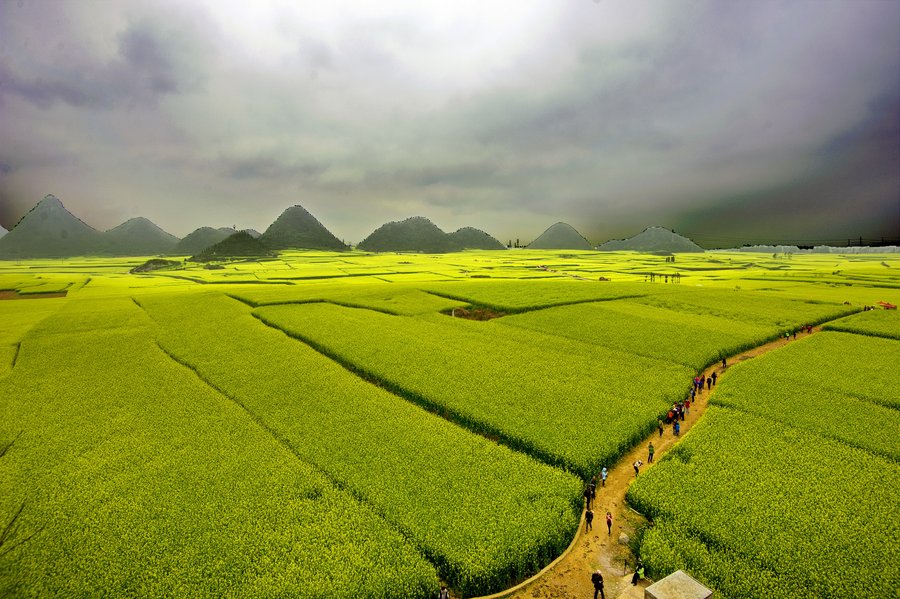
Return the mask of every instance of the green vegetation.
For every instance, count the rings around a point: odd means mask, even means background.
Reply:
[[[0,555],[0,591],[13,596],[168,595],[220,597],[224,595],[381,596],[429,596],[437,590],[435,571],[406,540],[371,509],[342,492],[272,437],[235,403],[215,392],[187,369],[172,361],[155,345],[149,319],[128,299],[73,303],[25,337],[16,369],[0,382],[0,446],[16,440],[0,462],[0,517],[4,524],[21,508],[10,551]],[[103,330],[87,330],[82,318],[92,311],[115,322]]]
[[[826,324],[823,328],[827,330],[842,331],[864,335],[870,335],[900,340],[900,313],[896,310],[885,310],[877,309],[863,312]]]
[[[680,312],[629,301],[617,300],[595,303],[584,303],[533,311],[503,318],[502,325],[520,327],[557,335],[617,350],[685,365],[697,371],[722,357],[755,346],[776,335],[778,331],[764,326],[716,316]]]
[[[893,340],[835,332],[806,337],[747,363],[731,367],[710,401],[714,404],[690,435],[629,489],[629,501],[656,521],[644,538],[640,553],[655,577],[676,569],[685,567],[728,597],[889,596],[900,582],[900,569],[893,558],[900,529],[894,516],[900,505],[895,492],[900,482],[900,418],[896,382],[900,364],[900,344]]]
[[[859,596],[891,596],[900,581],[900,569],[895,558],[900,530],[895,514],[900,507],[896,493],[900,480],[900,467],[893,462],[849,446],[761,416],[712,406],[691,432],[656,465],[640,476],[628,491],[629,502],[654,520],[654,527],[645,533],[640,553],[652,577],[660,577],[682,567],[716,589],[717,594],[727,598],[760,597],[785,598]]]
[[[681,366],[522,329],[438,316],[425,320],[319,303],[315,304],[266,306],[253,311],[265,322],[307,342],[404,397],[435,410],[476,431],[502,439],[508,445],[588,478],[616,459],[655,425],[656,418],[681,396],[693,371]],[[596,428],[585,426],[585,422],[604,423]]]
[[[222,296],[206,294],[189,298],[153,297],[139,300],[161,327],[160,340],[164,348],[242,406],[305,460],[316,465],[353,494],[368,503],[415,542],[454,586],[467,594],[494,592],[521,575],[534,570],[567,545],[577,524],[581,485],[577,479],[476,436],[357,378],[307,346],[261,324],[242,303]],[[190,326],[191,336],[180,333]]]
[[[678,254],[675,264],[660,256],[620,252],[518,250],[416,254],[284,250],[272,259],[224,263],[217,271],[187,262],[162,271],[128,274],[150,257],[0,261],[0,451],[0,527],[16,517],[13,539],[0,550],[0,596],[165,595],[207,596],[428,597],[443,580],[463,595],[498,590],[545,565],[568,544],[578,522],[581,481],[641,440],[702,365],[806,323],[831,321],[826,328],[850,330],[805,336],[764,357],[727,368],[707,416],[670,456],[640,475],[631,500],[655,519],[640,548],[655,576],[683,566],[726,597],[889,596],[900,584],[897,568],[898,421],[896,312],[864,312],[833,321],[881,301],[899,302],[900,264],[894,256],[779,256],[743,253]],[[485,323],[450,316],[454,308],[509,314]]]

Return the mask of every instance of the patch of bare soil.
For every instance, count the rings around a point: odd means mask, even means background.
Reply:
[[[472,320],[485,321],[505,316],[506,312],[497,311],[484,307],[472,307],[468,308],[458,307],[445,312],[449,316],[468,319]]]
[[[636,529],[646,524],[646,519],[627,505],[624,498],[627,488],[635,478],[633,463],[642,459],[641,474],[655,465],[648,463],[648,444],[653,442],[656,461],[675,445],[679,438],[674,436],[671,425],[666,425],[662,436],[655,431],[609,469],[609,474],[605,487],[598,486],[593,508],[594,518],[592,531],[586,531],[583,517],[576,541],[569,552],[552,567],[512,589],[490,596],[491,598],[534,599],[593,597],[592,572],[599,568],[603,574],[606,598],[643,599],[644,589],[653,582],[645,579],[634,585],[630,584],[637,559],[628,547],[625,537],[634,538]],[[713,386],[711,390],[704,388],[681,424],[681,435],[685,434],[701,418],[707,407],[709,398],[717,387]],[[782,338],[727,358],[726,363],[730,365],[747,360],[794,341]],[[702,371],[708,377],[715,371],[719,379],[727,375],[727,368],[718,363]],[[608,533],[605,518],[607,510],[614,516],[612,530]],[[819,331],[821,327],[814,327],[813,332]],[[800,332],[798,338],[808,335]]]

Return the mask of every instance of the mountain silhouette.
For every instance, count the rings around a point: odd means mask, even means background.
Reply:
[[[207,248],[223,240],[236,232],[233,228],[222,228],[216,229],[209,227],[202,227],[195,230],[183,238],[175,247],[173,251],[173,255],[195,255],[200,253]]]
[[[104,240],[102,234],[70,213],[56,196],[48,194],[17,223],[10,231],[0,238],[0,257],[11,258],[63,257],[100,254],[104,248]]]
[[[246,231],[239,231],[219,242],[206,248],[197,255],[188,259],[196,262],[205,262],[224,259],[271,256],[275,253]]]
[[[622,240],[610,240],[600,245],[597,249],[601,251],[625,251],[629,250],[643,252],[704,252],[705,250],[687,238],[662,227],[650,227],[635,236]]]
[[[546,230],[536,239],[527,245],[528,249],[577,249],[588,250],[592,249],[591,244],[576,230],[569,224],[562,222],[557,222]]]
[[[149,220],[142,217],[135,217],[107,231],[103,235],[105,242],[105,252],[113,255],[130,256],[165,254],[173,254],[179,241],[178,238],[166,232]]]
[[[369,251],[398,251],[432,253],[442,253],[458,251],[463,248],[460,244],[426,218],[421,216],[415,216],[399,222],[390,222],[383,225],[358,244],[357,248]]]
[[[481,230],[471,227],[463,227],[447,236],[460,247],[466,249],[501,250],[506,248],[500,241]]]
[[[265,231],[259,239],[263,244],[272,249],[281,249],[294,248],[345,251],[348,247],[323,226],[319,221],[300,205],[295,205],[285,210]]]

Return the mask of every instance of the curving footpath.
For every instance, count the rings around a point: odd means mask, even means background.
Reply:
[[[680,438],[673,435],[672,426],[667,424],[661,437],[656,430],[610,468],[606,487],[597,487],[597,496],[593,506],[594,516],[593,529],[586,533],[583,513],[579,531],[565,552],[534,576],[511,588],[479,599],[517,599],[593,597],[593,587],[590,580],[591,573],[599,567],[604,577],[606,598],[644,599],[644,588],[653,582],[645,579],[635,586],[630,584],[636,559],[630,550],[623,535],[632,535],[636,525],[646,522],[645,518],[625,504],[625,493],[635,476],[633,466],[635,461],[642,460],[641,473],[654,466],[647,463],[649,442],[653,442],[656,460],[663,456]],[[681,435],[685,435],[705,412],[710,395],[715,392],[715,386],[697,396],[681,426]],[[726,358],[728,366],[747,360],[792,342],[792,339],[779,339]],[[718,363],[702,371],[708,377],[715,371],[720,378],[727,375],[727,370]],[[614,516],[611,534],[607,533],[605,517],[607,510]],[[821,331],[821,326],[815,326],[813,332]],[[798,339],[810,335],[800,332]]]

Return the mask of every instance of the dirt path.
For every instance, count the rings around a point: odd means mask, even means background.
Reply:
[[[584,521],[569,552],[549,569],[517,587],[489,597],[495,598],[506,597],[513,599],[557,598],[593,598],[593,587],[590,580],[591,573],[599,567],[604,577],[606,598],[643,599],[643,589],[651,583],[645,580],[635,587],[630,584],[636,559],[626,544],[618,542],[621,534],[632,536],[637,525],[645,522],[643,516],[628,507],[625,501],[627,488],[635,477],[633,463],[642,459],[641,474],[655,465],[647,463],[647,449],[651,440],[655,448],[655,461],[663,456],[678,440],[673,434],[671,425],[666,425],[662,437],[656,432],[639,444],[610,469],[606,487],[598,487],[593,509],[595,515],[592,531],[586,533]],[[716,391],[714,387],[699,395],[681,425],[681,436],[687,433],[707,409],[709,396]],[[727,358],[728,367],[793,342],[793,338],[786,340],[782,338]],[[719,363],[702,371],[708,377],[715,371],[720,379],[727,376],[727,370]],[[607,510],[613,514],[612,533],[608,535],[605,520]],[[797,339],[808,336],[808,333],[798,333]],[[687,389],[690,384],[689,380],[684,382]],[[821,327],[814,327],[813,332],[819,331]]]

